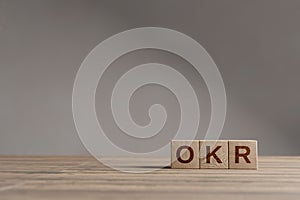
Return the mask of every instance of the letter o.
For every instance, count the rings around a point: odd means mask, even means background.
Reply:
[[[176,156],[178,161],[182,163],[187,163],[191,162],[194,158],[194,153],[193,149],[189,146],[183,145],[185,146],[181,146],[177,149]],[[190,155],[188,159],[187,160],[183,160],[180,155],[181,151],[185,149],[187,149],[190,153]]]

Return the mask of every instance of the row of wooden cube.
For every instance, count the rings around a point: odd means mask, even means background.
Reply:
[[[216,168],[227,169],[257,169],[257,141],[253,140],[173,140],[171,144],[171,168],[191,168],[212,169]]]

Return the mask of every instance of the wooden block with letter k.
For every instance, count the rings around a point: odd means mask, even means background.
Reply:
[[[228,167],[228,141],[226,140],[200,140],[200,168],[203,169],[210,169],[218,168],[227,169]]]

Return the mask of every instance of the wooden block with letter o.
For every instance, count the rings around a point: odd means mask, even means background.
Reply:
[[[173,140],[171,144],[171,168],[199,168],[199,141],[197,140],[192,141],[190,140]]]
[[[229,143],[229,168],[232,169],[257,169],[257,141],[253,140],[230,140]]]
[[[228,140],[200,140],[200,153],[199,151],[200,159],[200,168],[203,169],[211,169],[218,168],[227,169],[228,167]]]

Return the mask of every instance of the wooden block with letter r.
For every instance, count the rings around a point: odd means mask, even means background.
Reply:
[[[228,168],[228,140],[200,140],[200,168],[203,169],[213,169],[217,168],[226,169]]]
[[[197,140],[191,141],[193,140],[173,140],[171,143],[171,168],[191,168],[196,169],[194,168],[199,168],[199,141]]]
[[[257,169],[257,157],[258,159],[257,150],[257,141],[255,140],[229,140],[229,168],[232,169]]]

